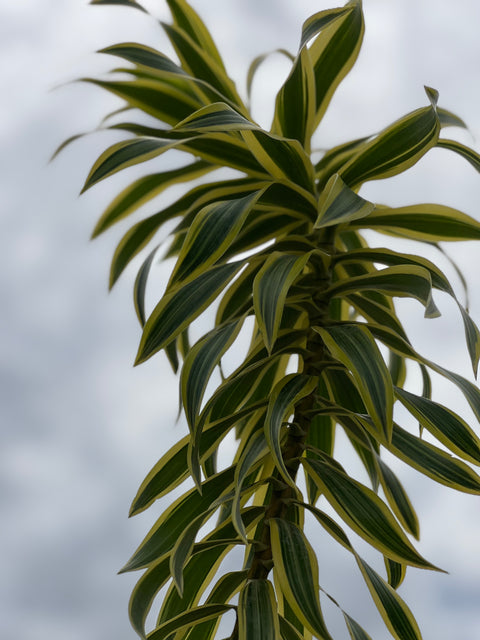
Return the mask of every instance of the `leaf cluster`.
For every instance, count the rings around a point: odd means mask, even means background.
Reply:
[[[122,170],[175,149],[189,156],[188,164],[144,176],[123,189],[101,215],[93,235],[99,235],[172,186],[184,183],[185,191],[175,202],[131,225],[115,249],[109,278],[112,287],[134,256],[151,247],[135,281],[134,302],[143,331],[135,363],[139,364],[163,349],[180,377],[181,404],[190,432],[162,457],[142,482],[130,512],[137,514],[190,478],[195,484],[166,509],[122,570],[144,570],[129,601],[131,623],[140,636],[155,640],[206,640],[216,638],[221,616],[234,611],[231,640],[331,639],[322,610],[317,558],[304,532],[305,513],[352,556],[392,637],[403,640],[422,637],[411,611],[396,591],[409,566],[437,570],[417,551],[410,539],[420,537],[417,514],[399,479],[381,456],[384,450],[442,485],[479,495],[480,438],[460,415],[432,399],[431,371],[445,377],[461,391],[479,420],[480,393],[473,383],[420,355],[411,344],[393,303],[398,296],[417,299],[428,319],[440,315],[433,298],[435,289],[451,295],[458,306],[474,373],[480,357],[479,331],[441,269],[425,257],[367,245],[362,232],[369,230],[437,246],[439,242],[480,239],[480,223],[464,213],[437,203],[393,207],[367,201],[358,193],[365,182],[391,177],[413,167],[431,148],[442,147],[459,154],[479,170],[480,156],[470,148],[442,136],[445,126],[465,126],[459,117],[438,106],[438,92],[426,87],[426,103],[376,134],[349,141],[325,152],[319,161],[312,161],[312,138],[338,86],[358,57],[364,31],[361,1],[352,0],[342,7],[317,13],[304,23],[297,54],[281,51],[292,60],[291,71],[277,94],[272,128],[264,130],[254,120],[231,79],[207,27],[186,0],[167,0],[174,22],[162,25],[178,59],[137,43],[121,43],[102,50],[128,64],[107,80],[84,79],[120,97],[131,120],[109,125],[129,136],[105,150],[92,166],[83,190]],[[145,312],[145,290],[159,247],[176,260],[164,293],[150,313]],[[384,577],[361,559],[341,525],[318,506],[321,496],[344,524],[384,556]],[[358,481],[337,460],[335,442],[339,429],[346,434],[368,475],[369,486]],[[215,302],[215,326],[190,345],[191,325]],[[245,549],[243,567],[219,575],[218,570],[226,555],[238,547]],[[215,454],[231,431],[238,442],[232,464],[224,466]],[[400,403],[421,427],[418,435],[394,420],[394,406]],[[327,594],[341,611],[352,640],[366,640],[369,634]],[[155,626],[147,633],[146,620],[157,593],[168,585]],[[407,371],[418,366],[424,384],[421,394],[406,389]],[[227,374],[221,361],[234,351],[239,364]],[[146,11],[131,0],[94,0],[92,4],[121,4]],[[255,72],[266,56],[255,59],[248,73],[249,92]],[[215,171],[228,166],[235,177],[214,178]],[[162,229],[172,219],[177,223],[168,236]],[[248,346],[242,336],[251,333]]]

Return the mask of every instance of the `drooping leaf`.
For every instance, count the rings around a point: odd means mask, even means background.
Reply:
[[[248,580],[240,594],[238,605],[238,636],[239,640],[252,640],[256,638],[264,640],[278,640],[280,634],[276,600],[272,584],[267,580]]]
[[[318,597],[318,565],[316,555],[301,530],[294,524],[284,520],[273,518],[269,520],[275,579],[295,613],[310,631],[323,640],[332,640],[324,621]]]
[[[262,332],[267,349],[271,352],[276,340],[285,304],[289,289],[296,279],[302,272],[309,259],[309,254],[298,256],[274,252],[267,260],[256,276],[253,285],[253,304],[257,321]]]
[[[327,348],[334,358],[340,361],[352,374],[357,388],[377,428],[389,439],[391,435],[393,408],[393,389],[389,371],[375,342],[368,330],[360,325],[348,324],[316,329],[321,336]]]
[[[347,524],[357,533],[385,555],[397,561],[423,568],[437,569],[420,555],[414,548],[383,501],[370,489],[353,479],[333,465],[319,460],[308,459],[301,459],[311,477],[313,477],[332,506]]]
[[[90,0],[89,4],[94,5],[118,5],[125,6],[138,9],[143,12],[148,13],[143,6],[133,0]]]
[[[296,486],[287,468],[282,455],[282,437],[285,432],[284,424],[286,420],[292,412],[297,402],[311,393],[316,386],[317,382],[316,378],[311,376],[296,374],[291,374],[283,377],[277,384],[270,395],[270,400],[265,421],[265,436],[276,465],[284,480],[296,489]]]
[[[393,472],[378,455],[377,460],[380,473],[380,478],[381,484],[389,504],[392,510],[404,528],[418,540],[419,538],[419,527],[418,518],[407,494],[401,483]]]
[[[471,427],[459,416],[453,411],[442,405],[427,398],[419,396],[400,388],[396,388],[395,393],[397,397],[412,415],[418,419],[421,425],[429,431],[452,452],[472,463],[480,466],[480,440]]]
[[[218,293],[241,268],[242,263],[221,264],[213,267],[199,275],[196,279],[176,288],[162,298],[153,311],[145,325],[135,364],[141,363],[163,348],[199,315],[213,300]]]
[[[454,140],[446,139],[439,139],[437,143],[438,147],[447,149],[453,151],[461,156],[471,164],[476,170],[480,172],[480,155],[472,149]]]
[[[231,605],[212,604],[198,606],[182,613],[174,618],[167,621],[162,624],[146,636],[148,640],[166,640],[172,633],[186,628],[190,628],[213,618],[217,618],[233,608]]]

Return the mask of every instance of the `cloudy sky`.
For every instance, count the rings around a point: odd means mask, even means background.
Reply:
[[[91,129],[118,103],[93,88],[79,83],[52,89],[79,76],[103,73],[113,62],[92,52],[119,41],[139,41],[164,49],[165,39],[151,18],[127,9],[91,7],[82,0],[17,0],[0,8],[1,87],[0,122],[0,244],[1,353],[0,418],[2,445],[0,452],[0,485],[2,570],[0,574],[0,637],[27,640],[129,640],[135,636],[127,621],[126,604],[136,576],[115,576],[156,517],[157,511],[126,521],[130,500],[150,467],[182,431],[175,425],[177,384],[161,355],[135,369],[131,367],[140,333],[130,300],[135,268],[130,269],[111,294],[107,295],[108,263],[121,228],[92,243],[87,240],[96,219],[125,180],[121,175],[77,198],[84,179],[96,156],[115,139],[107,132],[85,138],[69,148],[50,166],[47,158],[65,137]],[[451,135],[477,147],[480,136],[479,0],[440,3],[435,0],[364,0],[367,29],[364,48],[354,71],[338,93],[319,133],[320,148],[375,131],[425,102],[424,83],[439,89],[441,105],[453,110],[466,120],[472,132],[452,131]],[[422,526],[421,552],[451,575],[410,571],[401,592],[416,614],[427,640],[479,640],[480,558],[478,551],[480,515],[479,498],[456,494],[399,465],[399,473],[417,508]],[[211,28],[242,90],[249,59],[279,46],[295,50],[302,22],[313,12],[333,6],[329,0],[191,0]],[[438,149],[402,178],[370,185],[366,196],[393,204],[434,201],[457,207],[480,219],[478,174],[465,162]],[[406,308],[413,339],[425,355],[469,376],[459,317],[450,301],[438,296],[437,303],[444,315],[440,320],[424,321],[418,305]],[[320,559],[326,585],[365,626],[376,640],[388,637],[366,596],[357,596],[357,582],[344,558],[329,555]],[[266,125],[271,114],[271,99],[287,68],[282,58],[273,58],[257,75],[254,104],[256,118]],[[480,291],[476,285],[479,262],[478,248],[463,244],[451,252],[470,277],[472,315],[480,322]],[[464,410],[461,399],[439,380],[438,397]],[[168,19],[165,2],[150,0],[147,5],[157,18]],[[168,154],[156,166],[168,167]],[[338,639],[348,637],[338,626]]]

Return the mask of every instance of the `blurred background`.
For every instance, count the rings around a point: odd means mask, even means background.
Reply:
[[[0,430],[0,494],[2,570],[0,574],[0,637],[27,640],[127,640],[136,637],[127,620],[127,601],[137,575],[116,575],[166,503],[127,522],[129,504],[149,468],[184,431],[182,423],[176,424],[178,386],[162,354],[134,370],[132,366],[140,334],[131,299],[136,261],[108,296],[107,287],[109,260],[122,232],[120,226],[91,244],[88,239],[96,219],[114,195],[143,169],[132,168],[77,198],[90,166],[105,147],[120,139],[118,133],[98,132],[67,148],[52,165],[47,163],[55,148],[70,135],[95,129],[104,115],[119,106],[118,101],[90,85],[69,82],[78,77],[102,74],[117,62],[92,52],[120,41],[139,41],[170,52],[163,34],[153,18],[122,7],[90,7],[84,1],[18,0],[0,7],[1,88],[0,115],[0,331]],[[366,35],[358,63],[337,93],[316,138],[319,149],[376,131],[426,102],[423,84],[439,89],[441,106],[451,109],[467,122],[471,131],[452,130],[445,133],[479,149],[480,121],[480,4],[475,0],[440,3],[435,0],[364,0]],[[419,621],[425,640],[480,638],[480,509],[478,497],[454,493],[397,462],[396,468],[419,514],[422,538],[418,548],[431,562],[449,571],[450,575],[410,570],[400,591]],[[248,61],[260,53],[281,47],[296,51],[302,23],[311,13],[334,6],[333,0],[191,0],[213,32],[233,77],[244,92]],[[379,202],[400,205],[429,200],[456,207],[479,219],[480,183],[476,171],[462,159],[442,149],[433,151],[405,176],[367,185],[361,194]],[[403,306],[413,343],[421,353],[472,379],[460,317],[452,300],[435,295],[443,318],[427,321],[419,304]],[[321,584],[378,640],[388,636],[350,559],[333,550],[324,554],[318,538]],[[272,99],[289,68],[286,59],[274,55],[260,68],[254,84],[253,115],[267,127],[272,113]],[[470,282],[471,315],[480,323],[479,247],[463,243],[448,248]],[[472,418],[457,392],[436,378],[436,397]],[[156,18],[169,20],[165,1],[144,2]],[[329,615],[339,639],[348,637],[334,610]],[[153,300],[158,297],[165,267],[154,280]],[[166,169],[174,158],[167,154],[154,163]],[[457,288],[460,282],[449,265],[441,263]],[[141,211],[153,212],[157,202]]]

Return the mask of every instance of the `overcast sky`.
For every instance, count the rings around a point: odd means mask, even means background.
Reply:
[[[76,77],[101,73],[115,63],[93,51],[120,41],[140,41],[163,49],[167,42],[153,21],[139,12],[116,7],[90,7],[84,1],[17,0],[0,8],[1,87],[0,116],[0,256],[1,399],[0,500],[1,510],[0,637],[27,640],[129,640],[135,636],[127,620],[127,601],[136,576],[115,576],[159,513],[158,509],[127,522],[126,516],[131,498],[148,470],[181,432],[182,426],[175,426],[177,383],[161,355],[133,370],[132,365],[140,333],[130,300],[135,268],[129,270],[110,295],[106,295],[109,259],[122,232],[121,228],[90,244],[88,238],[97,218],[126,178],[118,176],[77,198],[85,177],[96,156],[116,138],[107,133],[89,136],[67,149],[52,166],[46,164],[55,147],[67,136],[95,128],[102,117],[118,103],[87,84],[71,84],[51,92],[52,88]],[[424,83],[440,90],[440,104],[457,112],[469,124],[472,134],[452,129],[451,135],[477,147],[480,134],[480,5],[477,0],[364,0],[367,32],[359,63],[334,100],[318,135],[320,148],[375,131],[409,111],[425,104]],[[398,471],[421,517],[421,553],[450,572],[450,576],[411,570],[401,591],[420,622],[426,640],[477,640],[480,636],[480,510],[478,497],[455,494],[399,464]],[[216,35],[217,42],[242,90],[249,60],[259,53],[280,47],[296,49],[303,20],[313,12],[333,6],[329,0],[192,0]],[[371,184],[363,193],[379,202],[397,204],[432,200],[455,206],[480,219],[478,175],[469,164],[443,150],[436,150],[400,179]],[[437,295],[436,301],[444,315],[440,320],[423,321],[420,305],[407,307],[412,336],[424,354],[470,377],[458,314],[450,301]],[[333,551],[319,556],[323,582],[368,629],[375,640],[388,637],[356,575],[351,574],[347,560]],[[254,116],[267,126],[271,112],[271,100],[287,66],[279,56],[262,67],[255,83]],[[472,315],[480,322],[479,248],[464,243],[451,251],[470,278]],[[438,397],[464,410],[460,397],[439,380]],[[145,2],[157,18],[169,19],[164,1]],[[168,153],[155,166],[169,167]],[[340,640],[348,635],[334,620]]]

